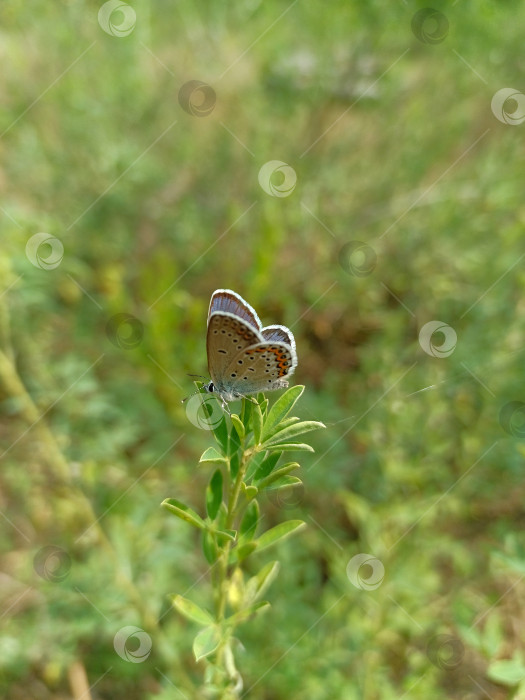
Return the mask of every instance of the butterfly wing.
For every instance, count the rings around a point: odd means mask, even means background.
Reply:
[[[231,290],[219,289],[212,294],[208,315],[208,322],[213,312],[223,312],[235,315],[246,322],[259,332],[263,328],[258,316],[254,309],[239,295]]]
[[[271,342],[283,343],[290,347],[292,358],[292,364],[288,373],[288,375],[293,374],[298,362],[297,357],[295,340],[293,334],[287,327],[280,325],[272,325],[262,329],[261,334],[266,341]]]
[[[258,342],[239,351],[232,360],[225,370],[225,379],[233,392],[243,395],[282,388],[288,386],[287,378],[292,374],[297,363],[295,352],[289,344],[273,341],[271,342]]]
[[[294,337],[290,330],[283,326],[275,325],[263,328],[257,313],[242,297],[231,290],[219,289],[212,294],[208,315],[207,346],[208,368],[215,389],[224,400],[229,401],[239,395],[244,395],[281,388],[288,386],[287,378],[293,373],[297,364],[297,359]]]
[[[237,354],[247,348],[262,341],[260,333],[236,314],[222,311],[213,311],[209,317],[207,335],[207,352],[209,373],[214,384],[221,387],[227,379],[227,369]]]

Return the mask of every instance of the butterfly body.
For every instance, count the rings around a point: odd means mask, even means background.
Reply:
[[[207,344],[208,365],[211,381],[204,387],[206,391],[217,394],[224,403],[252,394],[264,391],[280,389],[288,386],[288,379],[293,373],[297,364],[297,359],[294,336],[286,326],[274,325],[263,328],[257,313],[242,297],[231,290],[219,289],[212,294],[208,315]]]

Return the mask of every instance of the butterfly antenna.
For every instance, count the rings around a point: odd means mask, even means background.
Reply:
[[[186,402],[188,399],[200,393],[200,389],[196,390],[198,391],[193,392],[189,395],[182,399],[181,402],[182,403]]]
[[[181,403],[183,403],[193,396],[194,396],[199,393],[200,393],[200,389],[203,387],[199,387],[196,391],[192,392],[192,393],[181,400]],[[207,377],[203,375],[194,375],[188,374],[188,376],[198,377],[202,377],[207,380]]]

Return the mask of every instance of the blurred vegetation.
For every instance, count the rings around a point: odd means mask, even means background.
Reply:
[[[136,28],[125,38],[105,34],[96,18],[101,4],[90,0],[2,0],[0,11],[1,96],[0,127],[0,344],[2,571],[1,693],[12,700],[80,698],[83,681],[94,699],[197,697],[199,673],[190,650],[195,628],[170,609],[168,594],[188,594],[206,571],[196,537],[158,507],[166,496],[176,496],[201,512],[208,471],[194,467],[210,436],[189,423],[180,400],[194,387],[186,372],[206,372],[205,325],[210,293],[219,286],[236,290],[256,308],[265,323],[285,323],[296,335],[299,359],[296,381],[306,385],[301,418],[322,420],[329,428],[311,438],[317,453],[303,460],[304,493],[283,502],[266,503],[268,526],[286,516],[304,518],[309,528],[278,548],[283,567],[272,589],[272,610],[244,631],[240,670],[253,700],[441,698],[524,698],[525,555],[522,427],[502,427],[499,414],[509,402],[524,400],[523,128],[498,122],[490,108],[493,95],[505,86],[524,90],[523,3],[434,2],[450,23],[445,39],[433,45],[418,40],[411,29],[413,15],[426,4],[379,1],[201,3],[136,0]],[[284,160],[297,172],[297,188],[288,198],[269,197],[258,184],[258,170],[269,160]],[[348,560],[363,551],[380,559],[386,569],[383,585],[370,592],[354,587],[345,573]],[[142,663],[127,663],[112,648],[116,630],[135,624],[153,638],[152,654]],[[418,329],[433,319],[452,325],[458,346],[446,359],[429,356],[418,343]],[[56,236],[64,245],[64,260],[53,270],[38,269],[26,257],[26,243],[39,231]],[[191,79],[211,84],[218,99],[209,117],[193,117],[180,107],[178,90]],[[371,245],[378,261],[368,275],[349,274],[340,251],[353,240]],[[143,326],[142,341],[120,348],[107,324],[119,313],[133,315]],[[57,581],[38,575],[41,549],[52,545],[65,553]],[[437,634],[456,640],[443,652]]]

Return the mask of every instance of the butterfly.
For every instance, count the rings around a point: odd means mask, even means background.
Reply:
[[[251,394],[288,387],[288,379],[293,373],[298,363],[294,336],[287,327],[280,325],[272,325],[264,328],[255,310],[238,294],[231,290],[219,289],[212,293],[208,314],[207,329],[207,346],[208,368],[211,381],[203,386],[206,391],[217,395],[223,404]]]

